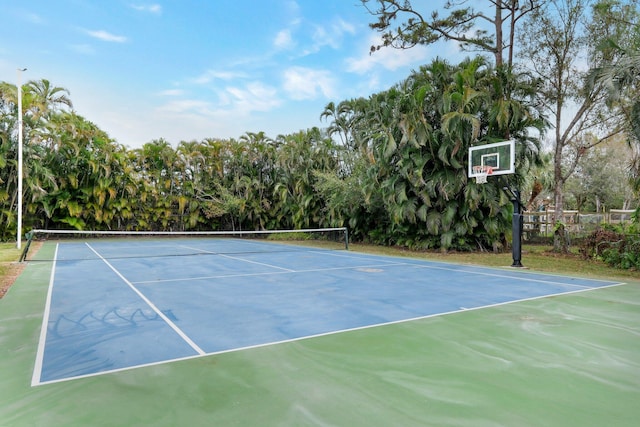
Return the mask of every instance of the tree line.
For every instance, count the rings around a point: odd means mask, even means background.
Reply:
[[[375,243],[404,245],[415,248],[467,249],[501,249],[509,236],[512,206],[504,186],[514,186],[532,194],[540,193],[542,183],[558,198],[558,182],[564,183],[589,148],[613,135],[634,136],[631,116],[640,112],[628,89],[635,88],[634,69],[615,66],[625,62],[599,61],[600,68],[581,75],[585,90],[599,88],[592,101],[582,110],[600,118],[606,110],[615,113],[615,121],[598,123],[612,132],[597,133],[589,115],[576,119],[581,132],[565,134],[560,150],[556,142],[552,176],[546,183],[536,179],[551,159],[541,148],[545,133],[553,126],[549,114],[552,97],[564,97],[570,88],[549,87],[547,78],[513,63],[514,36],[499,48],[480,33],[475,45],[468,37],[461,43],[486,49],[492,56],[475,55],[455,65],[438,58],[411,72],[407,78],[387,90],[365,97],[328,103],[320,115],[328,125],[272,138],[261,132],[247,133],[236,139],[209,138],[199,141],[182,141],[175,147],[160,138],[133,150],[118,143],[91,121],[74,112],[68,91],[44,79],[23,84],[24,134],[24,228],[67,228],[91,230],[236,230],[285,229],[348,226],[353,238]],[[17,87],[5,82],[0,84],[0,237],[4,240],[15,238],[17,191]],[[467,178],[467,154],[470,146],[507,139],[517,140],[516,175],[493,178],[489,185],[480,185]],[[434,22],[406,20],[424,41],[399,30],[401,37],[389,32],[382,40],[388,45],[430,42],[426,28],[438,35],[437,26],[463,25],[465,14],[454,10],[449,20],[434,18]],[[513,31],[522,17],[540,12],[542,5],[556,2],[529,2],[528,8],[518,9],[512,1],[490,2],[508,14],[496,16],[495,26],[506,25]],[[381,18],[372,28],[382,31],[410,2],[379,0],[386,8],[370,11]],[[591,54],[628,59],[630,47],[618,45],[590,50]],[[631,82],[620,86],[622,76],[631,76]],[[509,50],[507,62],[501,59],[505,45]],[[620,1],[599,1],[612,7]],[[599,40],[615,40],[604,35]],[[574,156],[565,155],[570,147]]]
[[[504,108],[501,92],[515,76],[498,72],[480,57],[455,65],[439,60],[421,68],[400,84],[372,96],[328,104],[322,114],[329,126],[325,129],[315,128],[271,139],[263,133],[247,133],[237,139],[208,139],[181,143],[175,148],[163,139],[151,141],[134,150],[118,144],[97,126],[68,108],[72,105],[67,92],[45,80],[28,82],[24,87],[24,172],[25,228],[57,228],[139,230],[245,230],[349,226],[354,237],[378,243],[447,248],[495,248],[503,244],[510,216],[510,201],[499,185],[479,185],[466,178],[466,158],[469,146],[476,141],[504,140],[506,136],[518,138],[518,171],[523,175],[540,158],[538,141],[527,136],[527,128],[542,125],[539,113],[527,102],[528,92],[513,93],[511,103]],[[2,107],[1,194],[3,240],[14,237],[16,220],[16,123],[15,88],[6,82],[0,86]]]

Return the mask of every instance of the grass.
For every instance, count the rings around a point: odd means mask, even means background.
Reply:
[[[18,276],[22,269],[21,265],[15,264],[20,259],[21,250],[17,249],[15,243],[0,243],[0,298],[2,298],[8,290],[17,276]]]
[[[13,262],[18,261],[20,256],[21,250],[17,249],[15,243],[0,243],[0,262]]]
[[[640,271],[615,269],[598,260],[584,260],[578,253],[576,249],[568,254],[559,254],[552,252],[552,246],[546,245],[523,245],[521,261],[525,268],[536,271],[558,274],[577,275],[588,277],[612,279],[613,278],[640,280]],[[491,267],[510,267],[513,261],[511,252],[500,253],[482,252],[452,252],[444,253],[433,251],[418,252],[400,248],[358,244],[350,244],[350,248],[357,251],[383,255],[404,256],[448,262],[477,265]]]

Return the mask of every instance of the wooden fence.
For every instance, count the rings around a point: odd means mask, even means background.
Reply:
[[[564,210],[562,223],[563,222],[568,232],[572,234],[581,234],[588,233],[592,231],[602,224],[618,224],[631,222],[632,216],[635,210],[618,210],[612,209],[608,212],[596,213],[582,213],[576,210]],[[543,211],[527,211],[523,213],[524,219],[524,232],[525,238],[539,235],[546,236],[552,235],[554,231],[554,216],[555,212],[551,210]]]

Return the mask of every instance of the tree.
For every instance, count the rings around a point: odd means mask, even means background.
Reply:
[[[139,190],[141,203],[139,213],[136,217],[139,227],[146,229],[171,229],[181,222],[178,216],[179,196],[183,179],[178,155],[169,142],[161,138],[144,144],[140,149],[136,149],[135,169],[139,176],[141,183]]]
[[[329,225],[332,221],[324,216],[325,211],[322,198],[318,197],[315,191],[316,180],[319,173],[337,173],[338,166],[335,143],[322,131],[318,128],[312,128],[307,130],[288,135],[281,135],[277,138],[278,146],[276,163],[278,172],[273,191],[273,208],[276,212],[278,223],[287,228],[310,228]]]
[[[51,119],[60,113],[67,113],[66,109],[72,105],[66,89],[59,87],[52,87],[49,81],[44,79],[39,81],[30,81],[21,88],[23,96],[23,120],[24,138],[23,143],[24,155],[23,172],[24,182],[22,198],[26,203],[37,200],[50,189],[55,187],[55,171],[50,170],[43,160],[46,154],[42,142],[47,140],[56,121]],[[5,231],[15,235],[16,211],[18,197],[17,180],[17,107],[18,87],[3,81],[0,85],[0,137],[3,146],[0,152],[0,164],[4,164],[0,177],[0,182],[3,186],[0,192],[0,201],[4,202],[0,214],[0,223]]]
[[[426,45],[442,40],[458,42],[463,50],[470,50],[488,53],[494,57],[496,67],[501,67],[505,62],[504,56],[506,51],[506,65],[510,67],[513,63],[517,27],[523,17],[541,7],[547,0],[531,0],[524,2],[517,0],[494,0],[486,1],[487,9],[466,6],[471,2],[467,0],[446,0],[443,9],[449,12],[448,16],[442,18],[437,10],[432,11],[427,18],[426,13],[413,8],[409,0],[360,0],[364,6],[377,20],[369,26],[382,34],[382,43],[371,47],[372,52],[388,46],[401,49],[407,49],[421,44]],[[404,19],[397,28],[391,28],[395,21]],[[486,24],[491,29],[485,29]],[[493,15],[488,13],[492,9]]]
[[[636,1],[625,2],[614,0],[601,0],[590,9],[588,0],[552,0],[543,7],[533,11],[526,19],[528,33],[520,36],[519,41],[522,49],[519,53],[523,66],[531,70],[543,84],[539,94],[546,113],[550,116],[553,129],[554,169],[554,199],[556,228],[557,232],[554,241],[554,250],[564,252],[569,249],[562,221],[564,206],[564,185],[576,168],[581,157],[592,147],[606,141],[624,130],[623,117],[618,110],[612,114],[605,112],[606,94],[603,83],[589,84],[588,69],[582,64],[589,63],[596,67],[611,63],[618,55],[611,49],[598,49],[611,34],[625,34],[630,28],[628,23],[637,22]],[[567,157],[574,161],[566,162]],[[627,3],[635,7],[627,7]]]
[[[69,91],[61,87],[52,86],[49,80],[45,79],[39,80],[31,80],[26,85],[26,94],[28,98],[32,98],[28,110],[32,114],[36,120],[47,116],[51,112],[57,111],[64,106],[71,108],[72,103],[69,97]]]
[[[589,84],[594,85],[599,83],[604,86],[607,94],[607,106],[612,110],[620,110],[625,118],[626,132],[629,144],[633,151],[631,166],[632,172],[632,182],[636,191],[640,191],[640,26],[636,25],[634,34],[617,35],[618,39],[613,37],[605,40],[604,49],[610,48],[619,52],[617,61],[592,69],[590,76]]]
[[[607,209],[628,209],[632,206],[636,206],[637,200],[634,196],[629,181],[629,164],[619,161],[629,157],[632,150],[625,142],[621,135],[608,142],[594,147],[582,156],[576,168],[575,172],[567,181],[565,192],[567,196],[568,207],[582,211],[591,212],[600,212]],[[572,163],[572,158],[566,160]]]
[[[522,76],[511,73],[498,73],[482,56],[455,66],[439,59],[422,67],[396,86],[363,100],[347,103],[351,107],[340,110],[341,117],[349,117],[350,130],[342,133],[357,141],[359,157],[341,180],[322,177],[318,187],[334,212],[342,207],[348,210],[341,216],[350,218],[349,225],[365,238],[376,243],[397,244],[418,248],[464,249],[501,247],[510,216],[510,200],[501,189],[505,182],[495,186],[483,186],[468,180],[466,174],[466,160],[469,146],[480,141],[487,142],[505,139],[505,134],[518,139],[518,162],[520,173],[525,174],[531,164],[535,163],[538,152],[535,139],[528,139],[527,129],[541,126],[540,116],[528,99],[532,89]],[[505,90],[513,95],[509,102],[504,101]],[[352,205],[362,200],[360,211]]]

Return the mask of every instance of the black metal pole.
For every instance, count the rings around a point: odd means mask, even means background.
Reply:
[[[349,239],[348,228],[345,227],[344,231],[345,249],[348,250],[349,250]]]
[[[516,189],[517,190],[509,189],[513,197],[511,200],[513,204],[514,211],[512,221],[512,256],[513,260],[512,267],[523,267],[521,262],[522,246],[523,220],[522,209],[520,197],[520,191]]]

